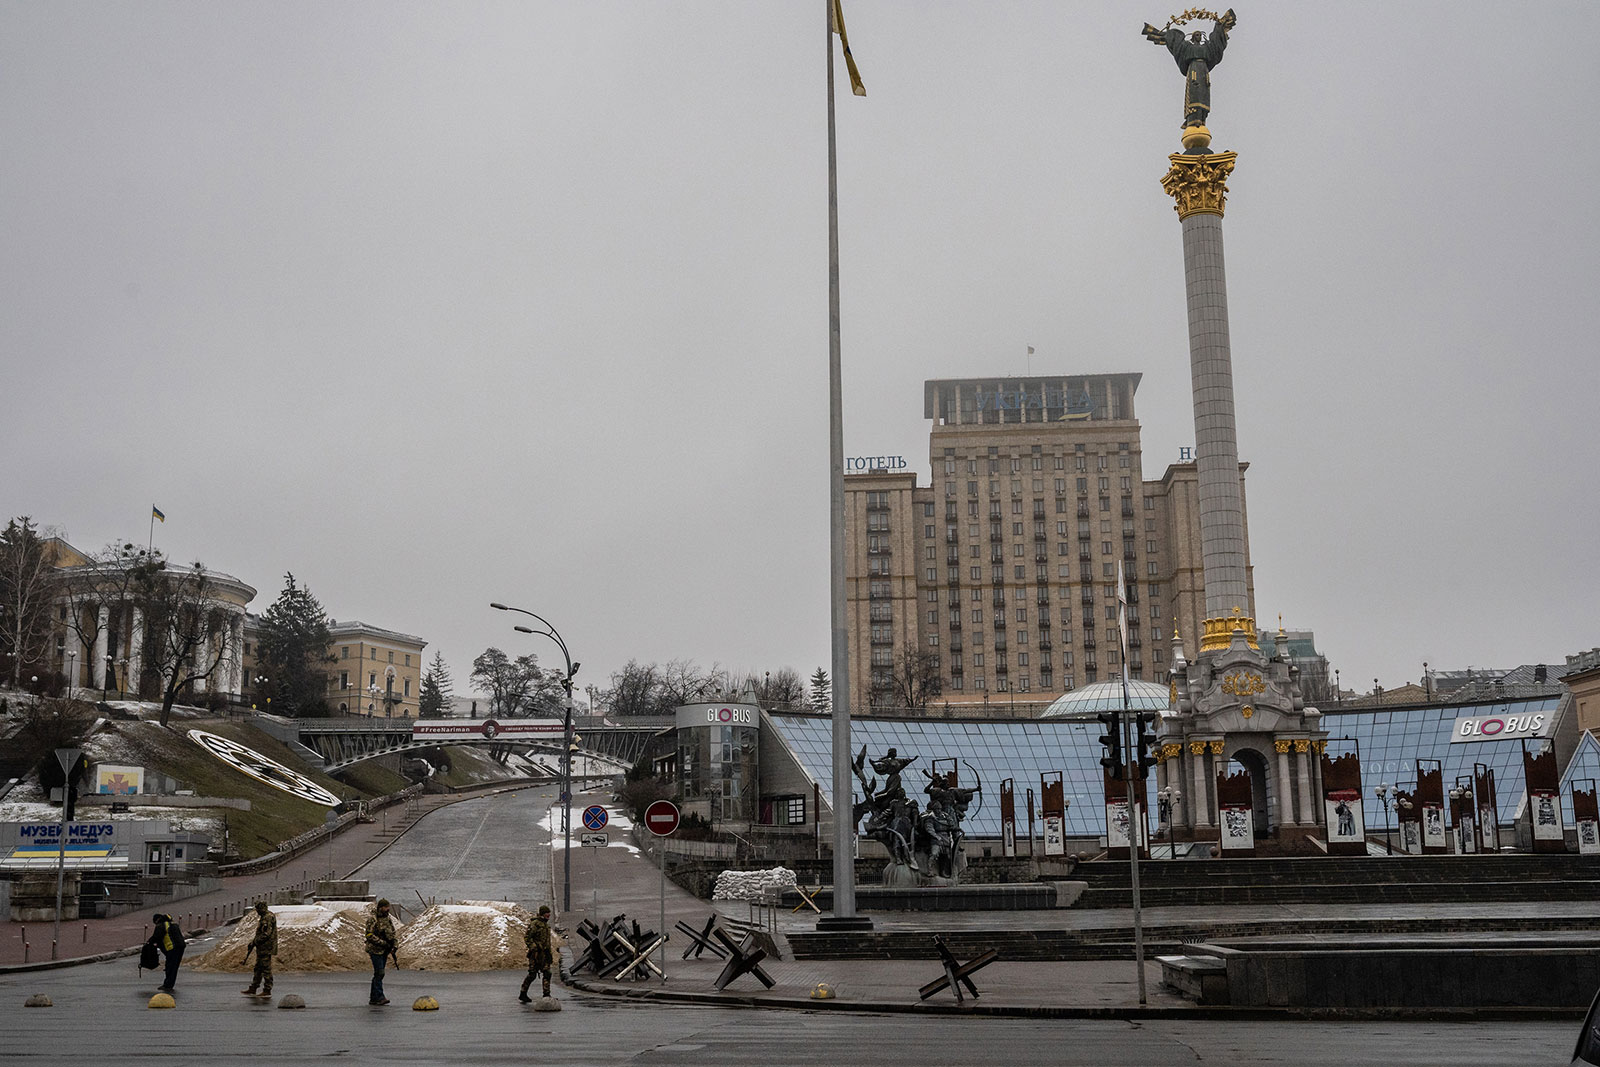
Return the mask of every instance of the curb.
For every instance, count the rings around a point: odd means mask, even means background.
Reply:
[[[921,1002],[815,1000],[805,997],[748,995],[668,990],[658,986],[627,988],[603,985],[562,972],[561,984],[590,994],[636,1001],[673,1002],[689,1005],[818,1012],[829,1011],[863,1014],[893,1014],[1042,1019],[1185,1020],[1224,1021],[1434,1021],[1438,1022],[1529,1021],[1583,1019],[1587,1007],[1555,1008],[1251,1008],[1220,1006],[1154,1007],[1087,1005],[1011,1005],[979,1002]]]
[[[103,952],[94,955],[28,963],[0,965],[0,975],[4,975],[58,969],[83,964],[102,962],[136,955],[141,951],[142,945],[122,949]]]

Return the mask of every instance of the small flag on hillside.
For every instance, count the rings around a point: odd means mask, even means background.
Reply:
[[[831,29],[839,36],[847,69],[852,86],[853,95],[864,97],[866,92],[857,67],[852,55],[842,13],[841,0],[832,0],[830,12]]]
[[[165,520],[165,514],[158,508],[152,505],[152,518],[161,521],[163,524]]]

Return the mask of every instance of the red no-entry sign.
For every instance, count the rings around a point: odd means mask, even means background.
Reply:
[[[648,806],[645,813],[645,823],[648,831],[658,836],[666,836],[671,834],[679,827],[680,813],[678,808],[672,801],[658,800]]]

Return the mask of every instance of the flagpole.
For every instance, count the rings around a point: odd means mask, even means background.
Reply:
[[[153,552],[153,529],[155,521],[155,510],[152,505],[149,527],[149,535],[147,545],[147,556]]]
[[[830,494],[830,580],[831,614],[833,784],[834,841],[833,926],[871,926],[870,921],[856,918],[853,811],[854,805],[851,760],[850,704],[852,693],[848,652],[844,531],[844,458],[842,424],[842,394],[838,216],[833,44],[834,0],[825,0],[825,19],[828,173],[829,284]]]

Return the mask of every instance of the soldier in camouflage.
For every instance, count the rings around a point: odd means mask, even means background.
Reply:
[[[272,959],[278,948],[276,916],[269,911],[265,901],[257,901],[255,908],[258,917],[256,931],[246,951],[246,960],[255,953],[255,968],[249,987],[241,992],[247,996],[270,997],[273,984]]]
[[[380,898],[377,902],[375,914],[367,920],[365,928],[365,943],[373,968],[369,999],[369,1005],[387,1005],[390,1001],[384,996],[383,981],[387,960],[392,959],[398,965],[396,936],[394,926],[389,913],[390,905],[388,899]]]
[[[518,1000],[523,1003],[531,1002],[528,991],[536,976],[542,976],[542,997],[550,998],[551,972],[554,964],[549,923],[551,908],[547,905],[541,905],[536,918],[529,925],[525,933],[525,944],[527,949],[528,971],[522,984]]]

